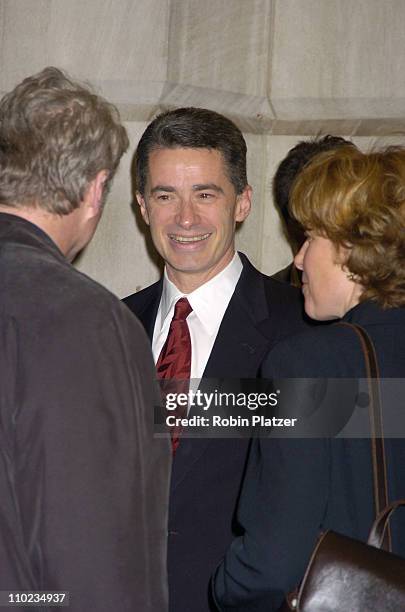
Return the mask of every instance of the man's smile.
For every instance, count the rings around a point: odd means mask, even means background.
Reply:
[[[169,238],[174,241],[180,243],[192,243],[199,242],[205,240],[211,236],[211,233],[205,233],[207,234],[203,234],[192,236],[187,236],[175,234],[169,234]]]

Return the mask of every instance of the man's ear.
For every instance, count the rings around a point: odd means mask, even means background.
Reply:
[[[150,224],[149,220],[149,216],[145,199],[139,192],[136,192],[136,197],[138,204],[140,208],[141,214],[146,224],[148,225]]]
[[[246,186],[241,194],[237,195],[235,213],[235,221],[240,222],[244,221],[250,213],[251,207],[252,193],[252,189],[250,185],[246,185]]]
[[[89,216],[95,216],[100,214],[102,209],[103,203],[103,197],[105,184],[108,178],[109,174],[107,170],[101,170],[91,182],[88,188],[84,199],[87,205],[89,213]]]

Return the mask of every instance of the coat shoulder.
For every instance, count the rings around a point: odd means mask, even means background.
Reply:
[[[302,332],[303,330],[312,329],[318,324],[307,316],[304,309],[304,302],[301,291],[297,288],[281,281],[278,281],[270,277],[264,277],[264,289],[270,315],[270,321],[273,326],[276,321],[278,328],[277,336],[279,341],[284,338]]]
[[[138,316],[145,308],[148,305],[153,301],[160,299],[162,288],[162,280],[160,280],[155,283],[145,288],[138,292],[131,294],[126,297],[122,299],[122,302],[133,312]]]
[[[303,308],[303,300],[301,290],[295,287],[294,287],[287,283],[262,274],[264,281],[265,290],[271,302],[277,305],[285,307],[293,306],[298,307],[302,310]]]
[[[255,284],[256,288],[258,284],[263,286],[267,302],[274,308],[298,308],[303,311],[303,299],[300,289],[294,287],[288,283],[278,280],[259,271],[249,260],[243,253],[239,253],[244,268],[243,272],[242,279],[248,280],[251,289]],[[243,287],[248,288],[247,283]]]
[[[364,372],[364,360],[359,340],[353,331],[335,323],[306,330],[282,340],[270,351],[263,365],[262,370],[265,377],[324,377],[361,376]]]

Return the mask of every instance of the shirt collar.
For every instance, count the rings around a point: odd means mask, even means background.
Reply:
[[[242,271],[243,266],[238,253],[235,253],[233,259],[221,272],[189,294],[183,294],[179,290],[170,280],[165,269],[164,273],[163,286],[160,308],[161,312],[161,329],[162,329],[177,300],[185,296],[189,301],[194,313],[198,318],[209,335],[216,333],[232,296]]]

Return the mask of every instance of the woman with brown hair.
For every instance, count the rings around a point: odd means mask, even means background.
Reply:
[[[345,323],[360,325],[368,334],[375,347],[381,379],[405,379],[405,149],[395,148],[364,154],[351,146],[317,156],[298,177],[292,193],[292,213],[306,229],[307,239],[295,259],[295,264],[303,272],[303,292],[307,314],[317,320],[341,319]],[[301,581],[319,533],[328,529],[365,541],[375,516],[370,436],[365,433],[361,439],[322,437],[309,439],[259,438],[253,442],[238,511],[238,519],[244,534],[234,541],[214,577],[214,592],[220,610],[277,610],[286,596]],[[271,379],[317,377],[357,379],[366,377],[365,362],[359,339],[349,325],[331,325],[315,328],[281,342],[270,353],[263,367],[263,377]],[[405,496],[405,440],[400,437],[385,439],[389,501]],[[405,523],[399,511],[398,524],[392,524],[393,551],[405,557]],[[405,400],[402,396],[403,411],[398,412],[397,432],[390,422],[390,436],[401,436],[404,429]]]

